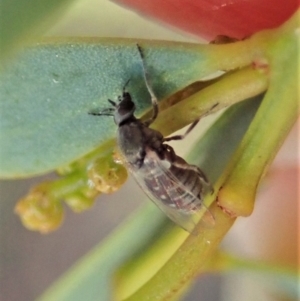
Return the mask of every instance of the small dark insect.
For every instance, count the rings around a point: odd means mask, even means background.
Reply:
[[[105,109],[98,113],[90,112],[91,115],[98,115],[113,116],[115,122],[118,126],[117,139],[119,148],[133,176],[152,201],[172,220],[184,229],[191,233],[199,217],[200,210],[205,210],[210,216],[210,220],[214,219],[203,204],[204,185],[212,189],[206,176],[197,166],[188,164],[184,159],[176,155],[172,147],[164,143],[173,140],[182,140],[196,125],[200,119],[195,120],[190,126],[184,135],[178,135],[164,138],[161,133],[149,127],[158,115],[158,101],[149,83],[147,71],[144,62],[144,56],[141,47],[137,45],[138,50],[141,58],[145,83],[151,98],[153,109],[153,114],[152,118],[144,122],[134,116],[135,106],[130,94],[126,90],[129,79],[123,88],[122,95],[118,97],[118,103],[108,100],[112,107]]]

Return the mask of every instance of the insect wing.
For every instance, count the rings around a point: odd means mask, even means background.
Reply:
[[[165,161],[160,160],[155,152],[148,150],[144,160],[144,163],[141,168],[132,172],[137,182],[148,196],[169,218],[188,232],[192,232],[196,224],[200,219],[202,210],[207,210],[200,199],[195,196],[188,190],[185,187],[173,174],[165,165]]]

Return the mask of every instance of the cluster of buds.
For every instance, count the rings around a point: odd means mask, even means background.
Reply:
[[[77,161],[65,167],[58,170],[59,178],[52,181],[42,183],[31,189],[27,196],[18,201],[14,211],[19,215],[24,226],[28,229],[42,233],[47,233],[56,230],[62,223],[64,216],[64,207],[62,201],[75,212],[81,212],[91,208],[95,201],[96,197],[103,193],[112,193],[118,190],[127,179],[127,173],[126,169],[119,160],[114,159],[112,150],[103,153],[103,146]]]

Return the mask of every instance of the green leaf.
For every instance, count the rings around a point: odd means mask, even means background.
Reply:
[[[12,50],[23,42],[27,37],[42,33],[42,32],[50,23],[54,14],[60,12],[67,7],[73,0],[2,0],[0,9],[1,13],[0,24],[0,59],[6,58],[4,56],[11,55]]]
[[[116,129],[112,118],[89,116],[88,112],[94,109],[108,107],[107,98],[116,99],[126,81],[131,80],[127,90],[131,92],[139,113],[150,106],[150,99],[143,80],[141,62],[136,46],[136,41],[105,39],[78,39],[65,41],[49,41],[29,48],[19,55],[18,59],[1,70],[0,79],[0,133],[1,159],[0,163],[1,177],[8,178],[29,176],[47,172],[81,157],[106,140],[113,137]],[[215,71],[216,67],[213,62],[208,59],[206,45],[187,44],[167,42],[139,42],[144,49],[147,66],[151,75],[152,84],[159,99],[164,98],[180,88]]]

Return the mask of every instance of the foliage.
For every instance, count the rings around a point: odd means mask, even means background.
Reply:
[[[298,11],[282,26],[275,29],[261,31],[242,41],[219,45],[214,44],[204,45],[182,43],[109,39],[47,39],[23,49],[16,57],[8,59],[7,48],[17,44],[17,30],[11,40],[7,38],[3,49],[0,77],[0,109],[1,177],[6,178],[25,177],[58,169],[60,179],[35,187],[19,204],[16,209],[29,227],[42,232],[52,231],[63,220],[61,203],[63,199],[75,211],[85,210],[91,206],[95,197],[101,192],[113,192],[126,180],[125,168],[113,161],[113,124],[111,120],[92,118],[86,112],[99,107],[105,107],[107,99],[118,95],[123,84],[131,78],[130,90],[142,117],[148,115],[149,102],[141,74],[141,68],[135,45],[137,41],[143,48],[154,88],[161,101],[161,112],[153,127],[167,135],[190,123],[196,118],[231,106],[195,145],[190,155],[190,161],[204,168],[214,183],[215,193],[204,200],[216,221],[214,228],[205,228],[201,222],[197,227],[197,235],[190,235],[164,221],[154,208],[150,206],[138,213],[101,245],[89,254],[78,265],[42,296],[39,300],[82,300],[82,296],[100,300],[107,300],[109,296],[109,278],[119,268],[115,276],[115,300],[173,300],[178,297],[178,293],[200,273],[213,269],[223,271],[225,266],[232,268],[237,261],[217,253],[218,245],[238,216],[248,216],[252,212],[258,185],[299,114],[298,87]],[[197,80],[214,73],[222,69],[224,75],[210,81],[193,84]],[[31,30],[31,22],[25,23],[24,33]],[[98,295],[97,283],[101,283],[102,295]],[[285,275],[294,279],[294,272],[288,271]],[[219,265],[209,260],[214,256]],[[140,226],[146,221],[149,228]],[[30,19],[38,19],[39,12]],[[125,247],[121,255],[118,250]]]

